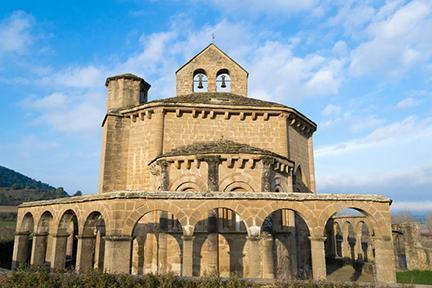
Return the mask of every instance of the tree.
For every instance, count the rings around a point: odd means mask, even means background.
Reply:
[[[75,196],[82,196],[82,192],[79,190],[78,190],[72,195]]]

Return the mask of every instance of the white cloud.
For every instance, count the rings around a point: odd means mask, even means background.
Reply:
[[[419,100],[416,99],[412,97],[408,97],[403,99],[396,104],[396,108],[400,109],[411,108],[417,106],[419,104]]]
[[[102,84],[103,86],[105,74],[102,68],[96,67],[92,65],[87,66],[79,67],[69,67],[63,70],[57,72],[49,71],[51,72],[47,75],[36,81],[39,85],[54,87],[57,86],[62,86],[74,88],[79,88],[100,87]]]
[[[103,118],[104,110],[104,97],[100,93],[66,94],[60,92],[56,92],[46,96],[38,98],[32,97],[25,99],[22,103],[23,107],[32,109],[34,113],[30,116],[35,124],[47,125],[60,132],[71,133],[92,133],[100,131],[100,124]]]
[[[325,116],[331,115],[333,114],[337,114],[341,112],[341,106],[333,104],[329,104],[322,110],[321,114]]]
[[[432,201],[421,201],[415,202],[399,201],[395,201],[394,203],[393,201],[391,208],[392,210],[401,211],[426,212],[431,212],[432,210]]]
[[[9,17],[0,22],[0,56],[4,53],[20,53],[26,50],[32,42],[32,36],[30,32],[33,22],[33,17],[26,13],[21,11],[17,11],[12,13]]]
[[[404,204],[403,202],[397,202],[403,199],[410,199],[410,201],[416,201],[429,200],[432,186],[432,164],[416,167],[404,167],[398,168],[388,171],[382,171],[379,173],[364,173],[350,174],[345,171],[339,171],[339,173],[332,175],[320,175],[317,179],[318,191],[328,193],[356,193],[379,194],[391,194],[395,200],[393,208],[397,207],[399,209],[405,205],[409,205],[410,210],[417,209],[424,209],[430,205],[414,207],[413,204]]]
[[[424,31],[432,31],[432,2],[423,0],[409,2],[405,5],[401,6],[394,5],[390,8],[386,5],[379,11],[374,19],[367,28],[368,40],[360,44],[352,53],[352,57],[349,69],[353,75],[362,75],[370,73],[383,73],[392,77],[398,77],[414,66],[423,63],[427,63],[430,59],[432,55],[432,34]]]
[[[252,51],[253,56],[248,66],[251,77],[249,82],[251,96],[279,101],[298,99],[305,96],[319,96],[336,94],[339,90],[343,77],[342,69],[345,61],[325,57],[318,54],[310,54],[303,57],[295,56],[293,51],[291,45],[273,41],[267,41],[265,44]]]
[[[366,149],[380,145],[384,148],[382,145],[392,145],[392,143],[401,142],[413,142],[424,137],[432,135],[432,118],[426,118],[419,121],[415,117],[411,116],[401,121],[396,122],[377,128],[365,137],[339,143],[326,146],[316,149],[315,156],[319,158],[326,157],[331,157],[337,155],[344,154]]]

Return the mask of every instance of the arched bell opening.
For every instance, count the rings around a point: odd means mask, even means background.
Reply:
[[[374,282],[374,264],[372,261],[374,253],[372,240],[373,232],[372,227],[368,226],[369,220],[369,216],[363,211],[359,209],[348,208],[340,210],[327,220],[325,227],[325,248],[327,280],[371,282]]]
[[[160,274],[171,273],[175,275],[181,275],[182,265],[182,249],[183,245],[182,234],[182,226],[172,213],[165,211],[157,210],[146,213],[142,216],[135,225],[132,236],[131,261],[131,273],[135,275],[152,274]]]
[[[73,210],[68,210],[61,216],[60,220],[55,238],[55,252],[52,260],[51,267],[56,270],[73,269],[76,267],[77,254],[78,236],[78,222],[76,214]]]
[[[222,69],[218,71],[216,75],[216,92],[222,92],[229,93],[231,90],[231,78],[228,70],[226,69]]]
[[[35,249],[32,256],[32,265],[41,266],[46,266],[50,267],[51,262],[52,258],[52,251],[53,239],[51,235],[52,233],[51,224],[52,226],[53,218],[51,212],[45,211],[41,216],[34,235],[34,244]]]
[[[194,71],[193,76],[193,92],[195,93],[208,92],[208,80],[207,73],[202,69],[198,69]]]
[[[233,275],[240,277],[247,277],[247,270],[248,262],[246,245],[247,237],[247,230],[245,224],[238,213],[228,208],[219,207],[212,209],[208,212],[208,217],[196,223],[194,231],[193,264],[193,276],[214,275],[225,277]]]
[[[309,238],[310,234],[309,228],[301,215],[296,211],[289,209],[280,209],[273,212],[265,218],[261,228],[262,269],[264,278],[276,278],[282,280],[305,279],[311,279],[312,275],[311,252],[311,247]]]
[[[79,237],[80,243],[81,252],[79,264],[78,269],[79,272],[87,272],[92,270],[96,270],[100,272],[104,271],[105,242],[106,229],[105,228],[105,220],[100,212],[95,211],[90,213],[85,222],[83,232]]]

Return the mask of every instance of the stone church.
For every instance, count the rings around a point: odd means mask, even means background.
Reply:
[[[74,269],[84,272],[94,269],[110,273],[129,273],[139,275],[151,273],[171,273],[184,276],[218,275],[226,277],[234,274],[244,278],[285,279],[327,279],[329,261],[342,257],[372,263],[376,282],[395,283],[394,261],[390,212],[391,199],[377,195],[316,194],[312,137],[317,125],[293,107],[248,97],[248,72],[214,44],[210,44],[176,71],[176,96],[171,98],[148,101],[149,83],[134,74],[124,74],[107,78],[105,85],[108,91],[106,115],[102,123],[103,135],[98,194],[26,203],[19,206],[13,258],[13,269],[22,264],[45,265],[54,270]],[[337,213],[349,208],[359,211],[364,216],[339,219]]]

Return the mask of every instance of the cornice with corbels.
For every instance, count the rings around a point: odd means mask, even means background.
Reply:
[[[279,107],[256,107],[244,106],[238,107],[234,106],[224,107],[208,105],[193,104],[180,104],[182,105],[158,106],[153,105],[149,107],[143,106],[136,108],[125,110],[121,112],[121,116],[130,118],[133,123],[137,122],[137,120],[144,121],[147,119],[151,119],[156,110],[161,109],[163,114],[170,113],[175,113],[176,117],[183,117],[187,115],[186,117],[215,119],[217,117],[222,117],[226,120],[229,120],[233,117],[238,117],[241,122],[249,118],[253,121],[260,121],[258,120],[268,121],[270,117],[281,117],[286,119],[288,125],[306,137],[311,137],[316,130],[316,124],[294,109]]]
[[[257,163],[262,163],[264,168],[265,164],[271,169],[277,172],[284,174],[292,175],[294,168],[294,162],[287,159],[272,156],[252,154],[215,154],[209,155],[197,155],[177,156],[161,157],[157,160],[149,163],[150,170],[154,176],[160,174],[160,161],[162,160],[169,165],[173,165],[177,169],[185,169],[189,170],[194,167],[198,170],[201,166],[202,162],[208,162],[210,157],[213,156],[218,157],[221,165],[225,165],[229,168],[245,169],[246,168],[253,169]]]

